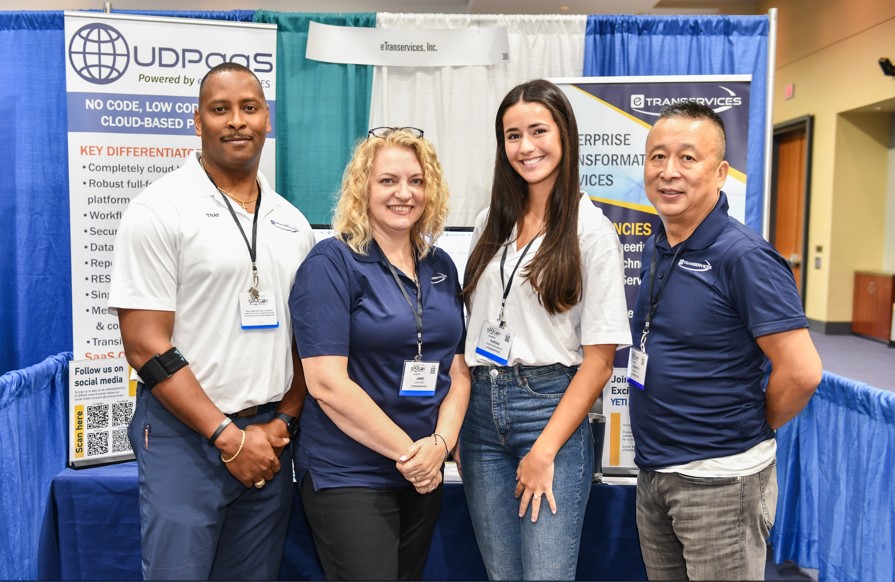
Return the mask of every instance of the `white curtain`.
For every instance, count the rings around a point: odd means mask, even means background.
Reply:
[[[424,67],[375,67],[369,126],[411,126],[420,128],[435,147],[446,174],[451,194],[448,226],[472,226],[476,216],[489,202],[495,152],[494,117],[501,100],[512,87],[533,78],[582,77],[586,20],[588,16],[411,14],[381,13],[377,15],[377,28],[434,29],[508,27],[510,58],[508,63],[490,66]]]

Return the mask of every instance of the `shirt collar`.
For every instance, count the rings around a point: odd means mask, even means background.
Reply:
[[[220,199],[222,205],[223,202],[217,189],[208,176],[200,161],[201,152],[197,149],[188,158],[186,165],[195,180],[205,184],[199,194],[208,197],[212,197]],[[258,170],[256,177],[261,188],[262,200],[262,208],[261,216],[266,215],[270,211],[280,205],[280,201],[271,188],[264,175]]]
[[[385,264],[382,253],[377,242],[371,238],[371,241],[368,247],[366,254],[362,254],[355,251],[343,241],[341,242],[348,247],[355,259],[360,262],[369,263],[381,262],[384,266]]]
[[[719,198],[711,212],[707,215],[685,242],[687,250],[705,249],[715,242],[728,223],[729,219],[728,211],[729,205],[726,194],[721,190]],[[659,247],[666,250],[670,250],[664,225],[660,224],[656,240]]]
[[[384,255],[375,239],[372,239],[366,255],[360,254],[348,247],[355,259],[360,262],[367,263],[379,263],[387,270],[388,266]],[[428,273],[429,269],[428,262],[424,258],[417,260],[417,277],[422,281],[421,273]],[[426,258],[432,256],[431,250]]]

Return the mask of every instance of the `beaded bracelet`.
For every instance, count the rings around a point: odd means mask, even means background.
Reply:
[[[232,457],[228,459],[224,459],[222,454],[221,457],[221,461],[226,464],[231,462],[237,458],[243,448],[245,441],[245,431],[241,430],[242,435],[240,444],[237,450]]]
[[[448,460],[449,452],[446,441],[443,436],[437,433],[433,433],[432,435],[434,440],[437,446],[438,438],[442,438],[441,439],[445,449],[445,452],[444,461]]]

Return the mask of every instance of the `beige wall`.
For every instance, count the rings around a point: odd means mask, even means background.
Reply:
[[[885,111],[860,113],[852,111],[888,101],[889,112],[895,102],[895,78],[883,76],[877,60],[885,55],[895,61],[895,2],[888,0],[777,0],[761,2],[761,11],[777,8],[778,20],[775,86],[772,103],[774,124],[808,115],[814,115],[813,167],[810,178],[811,199],[808,248],[805,254],[808,271],[806,314],[813,320],[831,323],[851,321],[853,274],[856,269],[884,269],[884,245],[887,238],[885,217],[895,198],[888,181],[891,114]],[[795,97],[789,100],[784,99],[784,89],[789,84],[795,84]],[[821,268],[814,269],[815,257],[821,257]]]
[[[887,206],[886,211],[884,249],[883,268],[888,271],[895,272],[895,115],[891,115],[888,151],[888,177],[886,187],[888,194]]]

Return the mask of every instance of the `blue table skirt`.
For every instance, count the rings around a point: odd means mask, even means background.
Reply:
[[[47,580],[141,580],[138,490],[136,463],[129,463],[75,470],[66,469],[54,478],[40,536],[38,563],[39,579]],[[635,486],[593,485],[586,514],[577,574],[578,580],[642,580],[646,577],[638,542],[635,523]],[[462,484],[445,484],[444,502],[424,575],[426,580],[485,580],[486,576],[470,522]],[[321,580],[323,576],[297,491],[280,574],[280,580]]]

